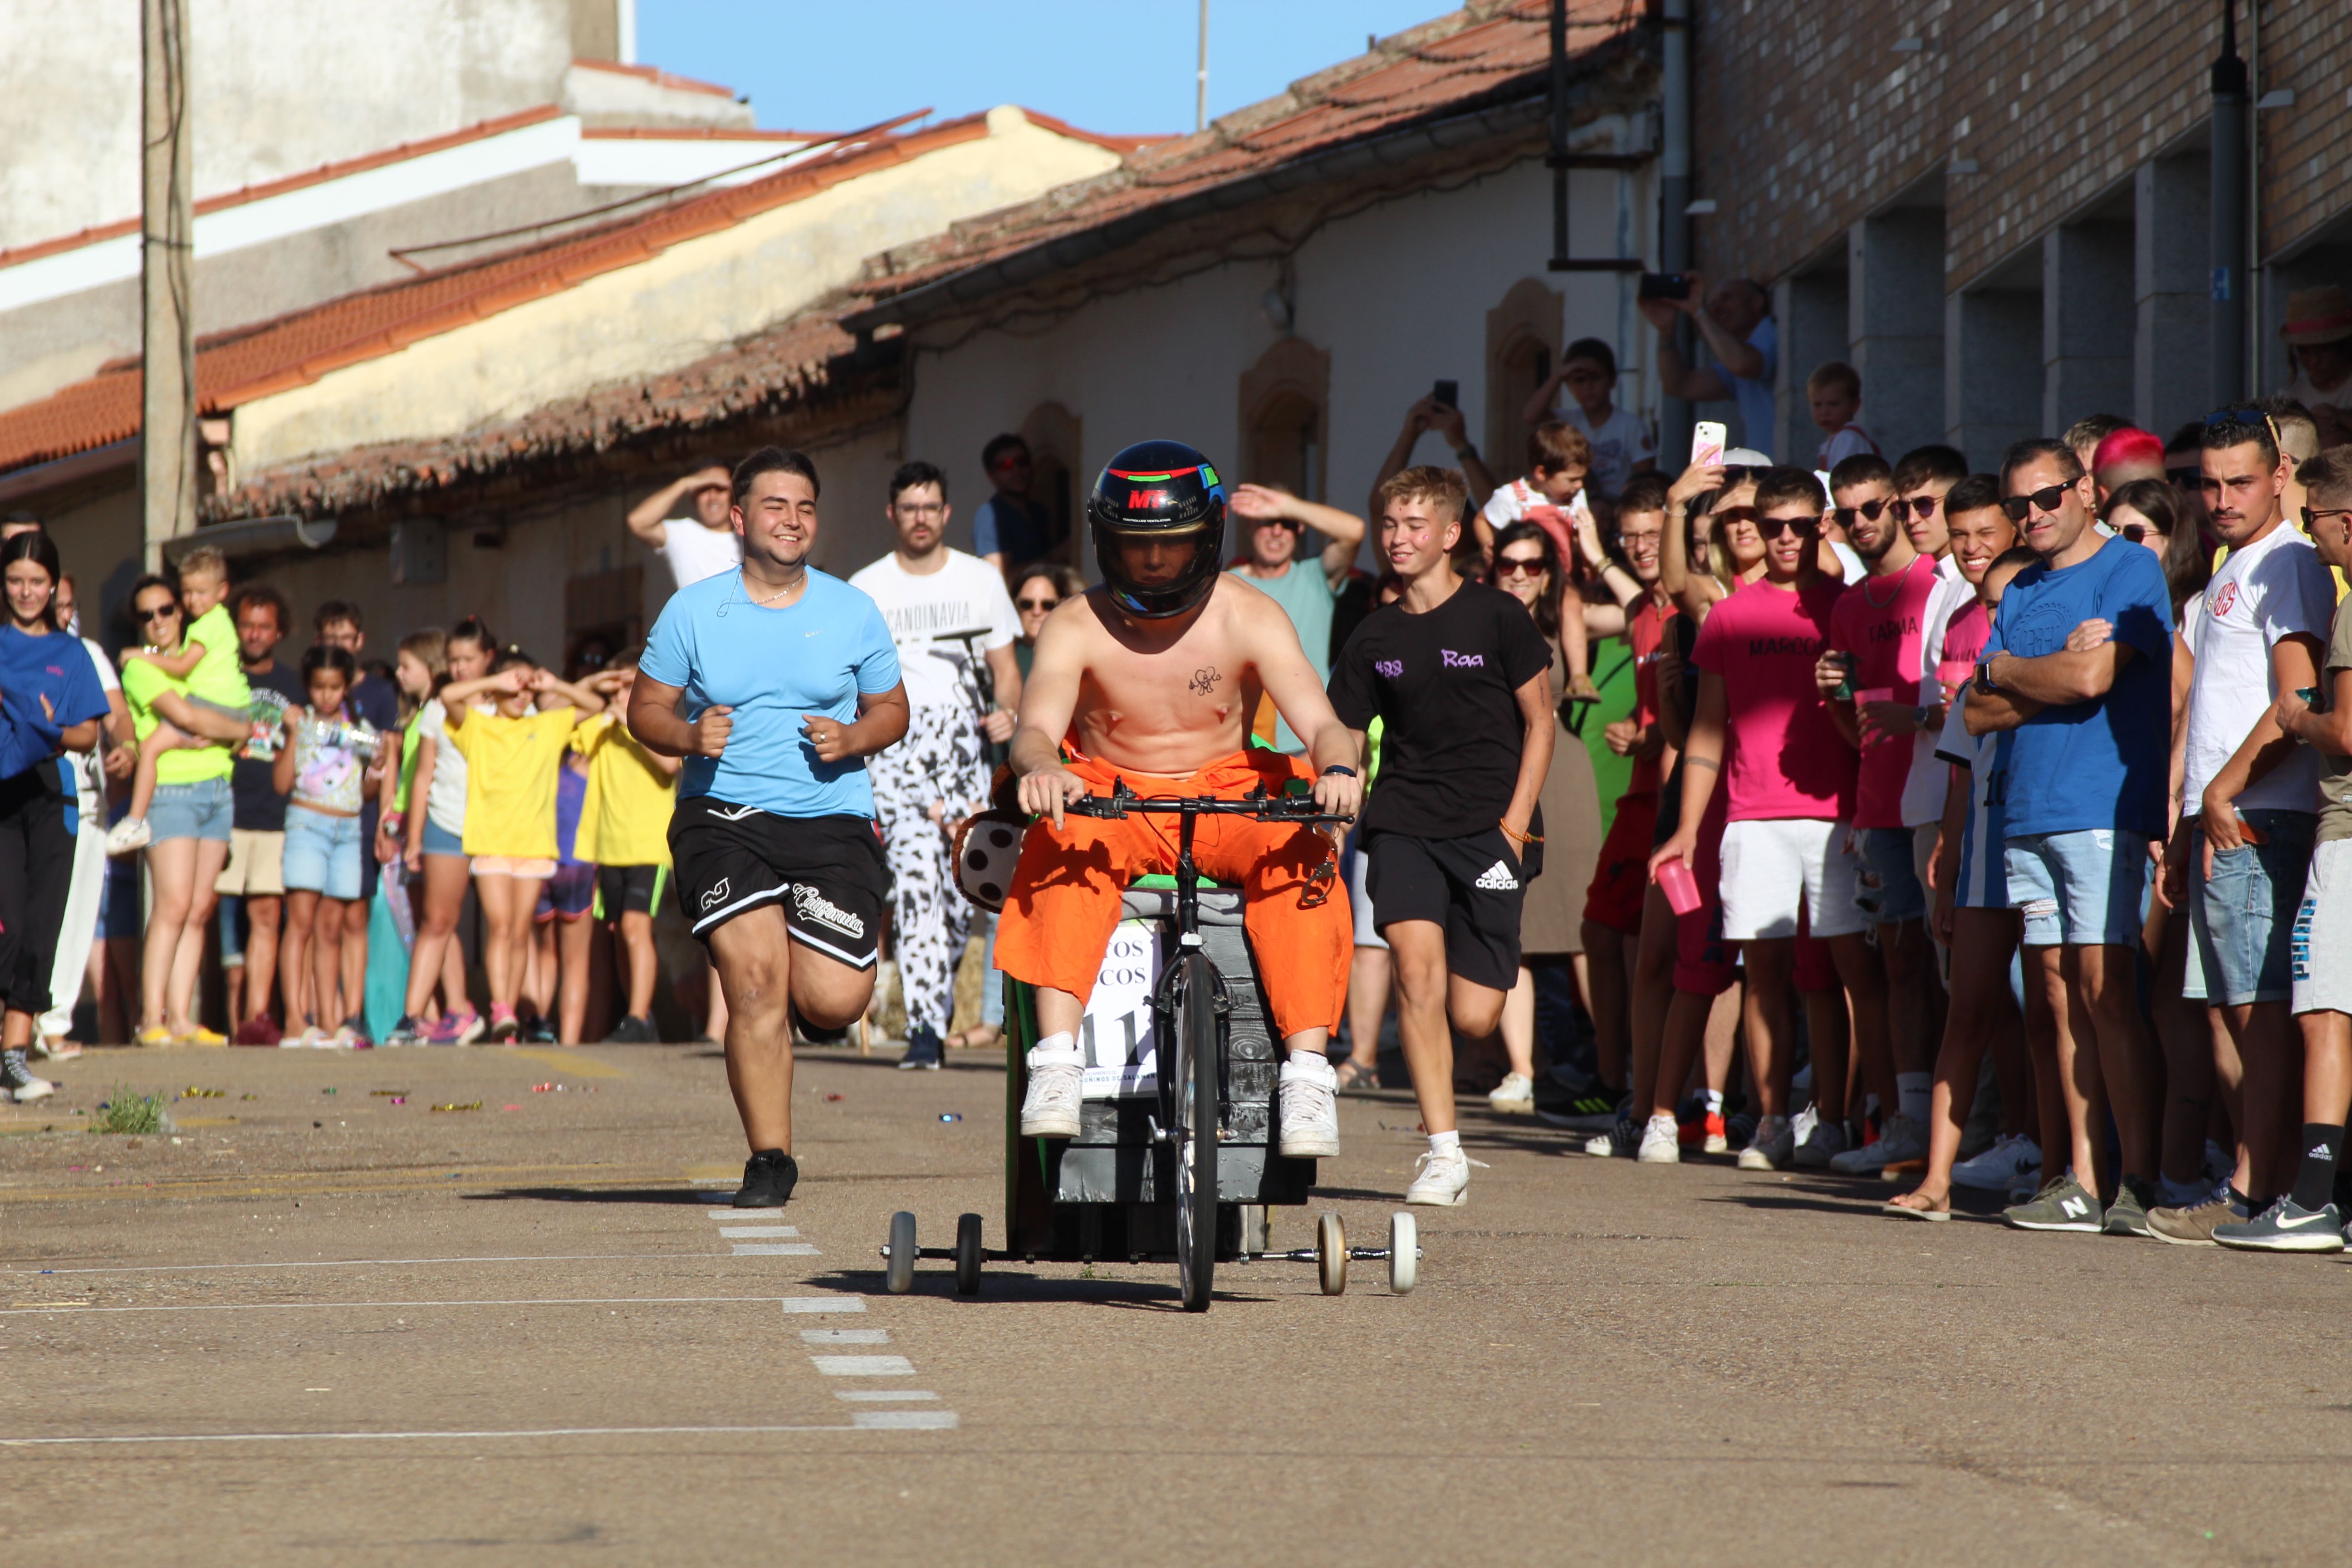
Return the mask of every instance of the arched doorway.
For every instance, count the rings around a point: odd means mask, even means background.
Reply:
[[[1520,416],[1529,397],[1552,374],[1562,342],[1565,296],[1530,277],[1513,285],[1497,306],[1487,312],[1486,429],[1481,450],[1490,468],[1498,476],[1521,473],[1528,430]]]

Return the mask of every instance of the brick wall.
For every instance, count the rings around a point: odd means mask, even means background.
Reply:
[[[2217,5],[2184,0],[1697,0],[1696,142],[1697,195],[1717,200],[1717,215],[1697,220],[1697,253],[1710,272],[1747,272],[1767,282],[1837,247],[1847,226],[1959,160],[1974,160],[1977,171],[1945,177],[1947,285],[1963,288],[2085,204],[2128,181],[2135,167],[2203,124],[2210,109],[2207,75],[2221,29]],[[2296,105],[2261,116],[2266,139],[2263,246],[2274,251],[2352,206],[2352,156],[2341,149],[2352,37],[2342,5],[2265,3],[2262,88],[2294,87]],[[1894,47],[1906,39],[1926,40],[1916,52]]]

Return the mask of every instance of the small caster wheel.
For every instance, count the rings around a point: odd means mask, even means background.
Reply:
[[[961,1215],[958,1222],[955,1261],[955,1283],[959,1294],[970,1296],[979,1293],[983,1258],[982,1217],[976,1214],[967,1213]]]
[[[918,1251],[916,1217],[911,1212],[900,1211],[893,1215],[890,1223],[886,1274],[887,1289],[892,1294],[907,1294],[911,1290]]]
[[[1320,1216],[1318,1228],[1317,1253],[1320,1287],[1325,1295],[1339,1296],[1346,1289],[1349,1256],[1341,1216],[1335,1212],[1328,1212]]]
[[[1417,1283],[1419,1254],[1416,1218],[1408,1212],[1400,1211],[1392,1215],[1389,1235],[1388,1282],[1391,1292],[1400,1295],[1410,1293]]]

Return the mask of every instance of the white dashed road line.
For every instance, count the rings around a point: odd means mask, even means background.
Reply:
[[[913,1376],[915,1370],[911,1361],[901,1355],[820,1355],[810,1357],[819,1373],[826,1376]]]

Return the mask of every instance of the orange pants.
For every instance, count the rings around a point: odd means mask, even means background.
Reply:
[[[1181,822],[1174,816],[1136,814],[1119,821],[1069,816],[1058,830],[1045,817],[1029,827],[999,924],[996,946],[997,967],[1018,980],[1088,998],[1121,910],[1122,891],[1137,877],[1176,871]],[[1344,1010],[1352,950],[1352,919],[1344,885],[1325,884],[1327,897],[1312,908],[1302,901],[1314,871],[1332,858],[1329,840],[1315,828],[1228,816],[1205,816],[1196,820],[1193,858],[1202,877],[1243,888],[1245,927],[1278,1035],[1286,1039],[1307,1029],[1337,1027]],[[1313,777],[1305,761],[1253,748],[1211,763],[1188,779],[1129,777],[1129,788],[1140,795],[1239,798],[1259,785],[1278,795],[1291,779]],[[1098,795],[1108,795],[1121,773],[1114,765],[1082,757],[1067,765]]]

